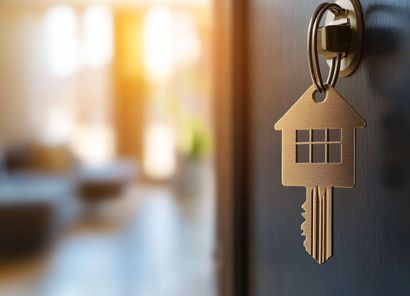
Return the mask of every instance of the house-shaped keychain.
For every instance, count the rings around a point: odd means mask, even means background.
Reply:
[[[312,255],[319,263],[325,262],[332,254],[332,187],[353,187],[355,183],[355,129],[365,127],[366,123],[362,117],[330,86],[326,92],[326,98],[320,102],[315,101],[314,97],[316,90],[313,85],[287,112],[275,125],[275,129],[282,131],[282,185],[287,186],[305,186],[307,190],[307,200],[303,206],[305,221],[302,225],[302,230],[305,237],[304,245],[308,253]]]

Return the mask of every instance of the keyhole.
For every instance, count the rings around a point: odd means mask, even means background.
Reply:
[[[320,92],[316,90],[317,91],[314,91],[313,95],[313,99],[316,103],[320,103],[324,101],[326,97],[326,92]]]

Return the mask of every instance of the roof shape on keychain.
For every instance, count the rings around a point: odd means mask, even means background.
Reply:
[[[296,129],[303,128],[307,129],[318,128],[358,128],[367,126],[365,120],[353,109],[351,105],[336,92],[333,88],[329,88],[326,93],[326,98],[320,102],[316,102],[314,99],[315,87],[311,86],[304,94],[282,117],[274,126],[275,130]]]

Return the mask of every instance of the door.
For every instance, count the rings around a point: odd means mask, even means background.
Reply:
[[[273,125],[295,102],[311,84],[306,51],[306,37],[308,24],[313,11],[322,2],[314,0],[248,0],[246,7],[247,26],[245,59],[246,65],[246,106],[245,119],[247,172],[244,176],[247,190],[247,240],[242,242],[248,244],[247,263],[248,294],[260,296],[282,295],[289,296],[296,295],[331,296],[344,295],[410,295],[410,94],[410,2],[406,0],[375,0],[361,1],[365,22],[365,42],[362,62],[353,76],[339,79],[336,88],[367,121],[367,128],[357,130],[356,157],[356,187],[352,189],[334,189],[334,256],[326,263],[320,266],[304,250],[300,227],[303,221],[301,207],[305,198],[305,189],[301,187],[284,187],[281,183],[281,133],[273,130]]]

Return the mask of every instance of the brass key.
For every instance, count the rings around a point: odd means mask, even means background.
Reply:
[[[305,93],[275,125],[275,130],[282,130],[282,182],[284,186],[306,186],[306,201],[302,207],[304,211],[302,214],[305,220],[301,227],[302,233],[305,237],[304,245],[308,253],[320,264],[325,262],[333,255],[333,187],[353,187],[355,183],[355,128],[365,127],[365,121],[330,85],[326,92],[326,98],[321,102],[316,102],[314,98],[315,87],[311,86]]]
[[[321,187],[318,186],[314,187],[306,187],[306,200],[302,207],[304,211],[302,215],[305,219],[301,226],[302,233],[305,237],[304,243],[303,243],[306,250],[318,263],[322,264],[332,256],[333,252],[332,226],[333,214],[333,204],[332,187]]]

